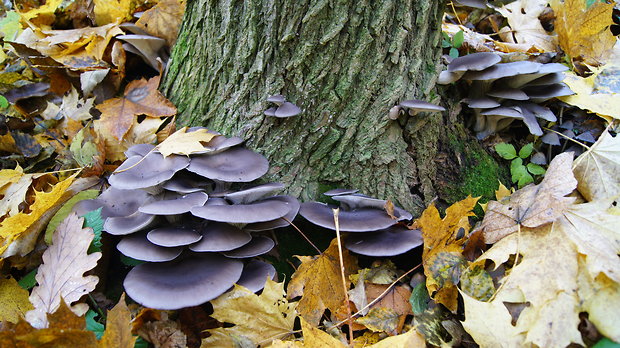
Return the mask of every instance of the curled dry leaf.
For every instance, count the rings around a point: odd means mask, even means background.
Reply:
[[[186,132],[188,127],[183,127],[172,134],[157,146],[157,150],[165,157],[166,157],[172,154],[187,155],[205,151],[206,149],[204,145],[218,135],[210,132],[206,129],[203,128],[195,130],[191,132]]]
[[[94,268],[97,264],[97,260],[101,257],[101,253],[86,254],[94,235],[91,228],[83,228],[83,219],[72,213],[59,225],[53,237],[53,244],[43,253],[43,264],[39,267],[36,278],[39,285],[33,289],[30,299],[35,308],[26,314],[26,318],[34,327],[43,328],[48,326],[46,313],[54,313],[59,306],[62,298],[69,304],[73,303],[93,290],[98,281],[98,277],[91,275],[84,277],[84,273]],[[76,306],[71,309],[80,316],[86,312],[88,306]]]

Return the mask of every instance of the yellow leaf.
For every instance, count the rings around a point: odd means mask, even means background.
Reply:
[[[120,23],[131,19],[132,13],[136,6],[136,1],[132,0],[93,0],[94,4],[95,21],[98,26],[114,23]]]
[[[151,35],[165,39],[170,47],[175,43],[183,16],[185,9],[185,1],[177,0],[163,0],[145,12],[135,24]]]
[[[54,23],[55,17],[54,13],[58,8],[62,4],[63,0],[47,0],[44,5],[40,6],[41,7],[31,9],[27,11],[22,12],[18,12],[23,19],[31,22],[37,26],[49,26]]]
[[[372,331],[379,332],[395,333],[399,323],[399,319],[400,315],[392,308],[380,307],[373,307],[366,316],[356,319],[356,323],[362,324]]]
[[[503,185],[503,183],[499,182],[499,188],[496,190],[495,191],[496,200],[499,201],[500,201],[505,198],[510,196],[512,194],[511,190],[510,190]]]
[[[125,296],[123,293],[117,305],[108,312],[106,322],[106,329],[100,343],[100,348],[133,348],[137,337],[132,335],[131,314],[125,302]]]
[[[303,347],[314,348],[343,348],[348,347],[339,340],[327,333],[313,326],[301,317],[300,319],[303,333],[303,337],[304,341]]]
[[[34,308],[28,299],[29,293],[19,285],[16,280],[11,277],[7,278],[2,277],[0,280],[0,321],[8,321],[13,323],[17,323],[19,319],[24,317],[25,313]]]
[[[396,336],[388,337],[368,347],[369,348],[394,348],[398,347],[417,348],[426,348],[426,342],[423,336],[414,328],[412,328],[407,332]]]
[[[15,215],[20,211],[19,206],[25,201],[27,192],[35,175],[31,174],[23,174],[20,167],[16,170],[11,170],[7,169],[0,171],[0,175],[4,176],[4,178],[0,177],[0,187],[0,194],[4,196],[0,201],[0,217],[1,217],[8,213],[11,216]],[[11,184],[3,188],[1,188],[7,184]]]
[[[566,103],[597,114],[609,121],[613,119],[620,119],[620,97],[617,93],[609,92],[595,91],[594,86],[594,82],[597,77],[597,74],[584,78],[580,77],[571,72],[566,72],[564,81],[575,93],[574,95],[559,97],[559,99]]]
[[[188,127],[184,127],[178,130],[157,146],[158,151],[165,157],[166,157],[172,154],[185,155],[189,155],[195,153],[203,152],[208,149],[204,146],[218,134],[209,132],[207,129],[201,128],[188,133],[186,131]]]
[[[73,182],[78,173],[72,176],[56,184],[50,192],[36,192],[34,203],[30,207],[30,214],[20,213],[5,219],[0,223],[0,253],[1,257],[7,257],[20,253],[24,254],[32,250],[38,234],[44,227],[47,222],[53,215],[63,202],[71,197],[65,197],[64,194]],[[13,243],[20,240],[24,243],[23,244]]]
[[[301,316],[313,325],[317,325],[326,308],[333,313],[337,311],[344,303],[345,295],[343,288],[339,258],[337,239],[333,239],[327,250],[321,255],[313,257],[307,256],[297,256],[302,263],[292,277],[287,289],[287,298],[302,297],[297,308]],[[350,287],[349,275],[357,271],[357,260],[345,249],[343,249],[343,254],[345,278],[347,283],[346,288]]]
[[[296,314],[295,309],[297,303],[289,303],[285,298],[284,283],[277,283],[268,278],[261,295],[257,295],[242,286],[236,285],[233,290],[219,297],[211,302],[214,309],[212,317],[221,322],[236,324],[231,327],[208,330],[212,335],[202,341],[202,347],[226,347],[233,346],[234,340],[239,340],[256,345],[265,345],[275,339],[282,339],[292,334]]]
[[[620,196],[620,136],[613,137],[608,131],[604,131],[595,144],[590,147],[586,152],[581,155],[574,161],[573,168],[575,176],[578,181],[577,190],[589,201],[610,199]]]
[[[566,54],[573,59],[582,60],[588,65],[597,66],[605,62],[605,55],[615,44],[616,40],[609,28],[612,23],[612,12],[615,5],[596,1],[588,8],[585,0],[566,0],[562,2],[555,0],[550,2],[556,16],[555,25],[555,29],[558,35],[560,45]]]

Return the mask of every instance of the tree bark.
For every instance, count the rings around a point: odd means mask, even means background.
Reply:
[[[363,193],[392,201],[418,214],[427,203],[445,191],[443,179],[460,180],[458,174],[446,174],[442,164],[455,161],[437,161],[442,144],[447,144],[448,133],[457,134],[456,139],[463,139],[462,131],[455,133],[456,114],[448,112],[442,114],[402,115],[396,121],[388,118],[389,109],[404,99],[421,99],[437,103],[441,101],[433,89],[439,66],[443,2],[422,0],[371,1],[304,0],[249,1],[189,0],[180,34],[172,55],[162,89],[179,109],[178,122],[183,125],[203,125],[229,136],[237,135],[247,139],[247,146],[269,158],[271,168],[266,179],[286,184],[290,193],[305,201],[318,199],[321,192],[337,187],[357,188]],[[265,100],[272,94],[281,94],[304,110],[299,116],[283,119],[265,116],[262,112],[271,106]]]

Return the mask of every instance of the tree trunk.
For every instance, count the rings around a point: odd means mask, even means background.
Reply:
[[[440,98],[432,90],[439,68],[442,1],[412,0],[381,1],[291,0],[267,1],[234,1],[188,0],[186,13],[162,89],[179,109],[178,122],[183,125],[203,125],[229,136],[237,135],[247,139],[248,146],[267,157],[272,166],[266,179],[285,183],[289,193],[305,201],[319,198],[321,192],[337,187],[357,188],[363,193],[392,201],[418,214],[426,203],[447,192],[447,187],[462,179],[457,167],[464,164],[439,155],[440,148],[448,149],[449,139],[461,142],[465,133],[454,128],[456,113],[401,115],[396,121],[388,118],[389,109],[406,99],[421,99],[438,103]],[[265,116],[263,112],[270,106],[266,98],[280,93],[303,110],[299,116],[283,119]],[[445,164],[455,165],[456,174],[446,172]]]

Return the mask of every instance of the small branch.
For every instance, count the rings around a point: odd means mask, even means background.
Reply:
[[[293,222],[289,220],[285,217],[280,217],[287,222],[300,233],[303,237],[319,254],[320,255],[322,255],[322,251],[314,244],[310,241],[310,240]]]
[[[339,259],[341,275],[342,282],[345,299],[345,305],[347,310],[349,335],[349,346],[353,347],[353,336],[352,321],[351,310],[349,304],[348,290],[346,283],[345,270],[343,258],[341,238],[340,234],[339,225],[339,208],[334,208],[336,209],[332,209],[333,213],[335,226],[338,245]]]

